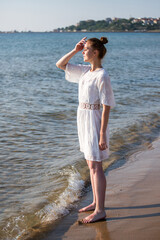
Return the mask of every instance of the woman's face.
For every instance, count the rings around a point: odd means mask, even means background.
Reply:
[[[94,48],[92,48],[90,43],[88,42],[86,42],[86,43],[83,50],[82,55],[83,53],[84,62],[89,62],[93,61],[93,60],[95,57],[95,50],[92,49]]]

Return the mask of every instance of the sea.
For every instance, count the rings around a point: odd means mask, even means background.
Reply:
[[[107,53],[102,64],[109,74],[116,101],[116,107],[111,110],[109,123],[110,129],[110,158],[104,161],[104,171],[107,171],[108,167],[116,163],[124,164],[130,155],[140,149],[144,149],[158,136],[160,129],[160,33],[84,33],[0,33],[0,154],[0,240],[9,240],[28,239],[36,225],[41,234],[41,225],[45,224],[46,228],[52,223],[58,222],[72,211],[77,211],[77,205],[90,188],[89,173],[83,154],[79,150],[76,119],[78,102],[78,85],[65,80],[64,71],[57,68],[56,63],[62,56],[73,49],[76,43],[84,37],[90,38],[103,36],[108,38]],[[82,52],[78,52],[69,62],[83,64]]]

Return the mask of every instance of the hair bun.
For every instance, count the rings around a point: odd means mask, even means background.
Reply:
[[[100,40],[102,43],[103,44],[107,44],[108,43],[108,39],[105,37],[101,37]]]

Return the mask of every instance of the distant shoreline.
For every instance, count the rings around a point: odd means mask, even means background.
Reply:
[[[107,17],[107,18],[100,20],[95,20],[91,19],[87,20],[82,20],[77,23],[74,25],[72,25],[64,27],[59,27],[55,29],[50,30],[38,31],[34,31],[30,29],[24,28],[24,30],[17,30],[16,27],[11,30],[3,30],[3,32],[0,28],[0,33],[30,33],[72,33],[81,32],[86,33],[92,32],[90,33],[103,32],[118,32],[116,33],[123,32],[148,32],[159,33],[160,31],[160,16],[159,18],[151,17],[144,17],[136,18],[132,17],[128,19],[124,18],[119,18],[115,17],[113,18]]]
[[[29,33],[160,33],[160,30],[156,30],[144,31],[135,30],[133,31],[84,31],[86,32],[82,31],[65,31],[61,32],[47,31],[41,31],[43,32],[38,31],[34,32],[35,31],[27,31],[25,32],[21,31],[23,32],[13,31],[14,32],[10,31],[5,31],[0,32],[0,34],[14,34]]]

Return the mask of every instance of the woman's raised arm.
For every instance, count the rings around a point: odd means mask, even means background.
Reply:
[[[84,46],[84,45],[86,41],[85,42],[86,37],[85,36],[82,40],[77,43],[74,49],[62,57],[56,64],[57,67],[63,70],[67,69],[66,68],[66,66],[70,59],[78,52],[82,50],[83,50]]]

